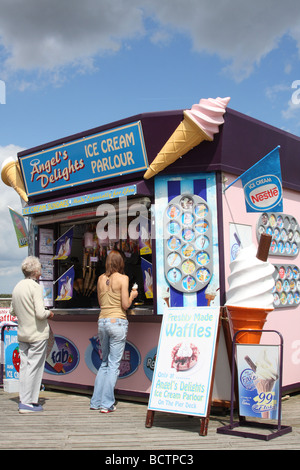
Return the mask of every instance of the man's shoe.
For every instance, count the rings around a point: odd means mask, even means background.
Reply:
[[[19,406],[19,413],[23,414],[27,413],[38,412],[43,411],[43,409],[41,405],[37,404],[24,404],[20,403]]]

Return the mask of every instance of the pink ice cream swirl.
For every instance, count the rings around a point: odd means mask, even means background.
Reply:
[[[215,99],[210,98],[208,99],[201,99],[199,104],[194,104],[190,110],[186,110],[185,112],[210,138],[212,141],[214,134],[219,133],[219,126],[224,123],[223,116],[226,110],[226,107],[230,101],[230,97],[222,98],[219,97]]]

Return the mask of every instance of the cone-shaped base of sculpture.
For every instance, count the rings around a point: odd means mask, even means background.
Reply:
[[[233,332],[233,336],[237,331],[244,330],[262,330],[266,321],[269,312],[273,311],[273,309],[268,309],[252,308],[232,306],[226,306],[228,313],[229,320],[231,324]],[[255,344],[259,344],[261,337],[261,332],[248,331],[244,331],[237,336],[235,341],[238,343]]]
[[[24,184],[19,165],[12,157],[5,159],[2,165],[1,174],[1,179],[7,186],[11,186],[27,204],[28,198],[25,189]]]

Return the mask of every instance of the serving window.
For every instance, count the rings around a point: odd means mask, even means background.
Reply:
[[[72,309],[79,308],[98,308],[97,291],[97,281],[99,276],[105,272],[105,264],[108,253],[114,249],[120,250],[124,256],[125,264],[125,273],[129,278],[129,290],[136,282],[138,286],[138,296],[131,308],[153,305],[153,283],[150,198],[137,198],[125,199],[114,203],[105,204],[83,210],[54,215],[50,217],[36,218],[36,222],[39,226],[39,255],[43,264],[47,244],[47,255],[48,271],[52,271],[53,283],[52,289],[53,303],[54,308]],[[71,267],[73,275],[72,295],[63,299],[59,292],[59,280]],[[51,282],[48,277],[47,282],[42,275],[42,282],[48,286],[48,292]],[[61,248],[59,256],[57,256],[58,244]],[[63,249],[65,252],[66,257],[62,256]],[[51,301],[47,301],[50,306]]]

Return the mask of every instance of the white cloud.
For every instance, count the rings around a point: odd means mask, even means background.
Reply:
[[[267,87],[266,92],[266,97],[272,101],[276,101],[278,99],[278,95],[282,93],[288,93],[290,97],[291,93],[291,86],[290,84],[286,84],[280,83],[281,84],[277,84]]]
[[[282,83],[271,86],[266,89],[266,95],[269,100],[275,105],[277,104],[281,109],[281,116],[286,120],[293,120],[299,122],[300,118],[300,80],[296,80],[291,83]],[[300,125],[296,124],[296,129]]]
[[[20,266],[22,261],[28,254],[27,248],[19,248],[15,232],[11,218],[9,214],[8,206],[20,213],[22,213],[21,199],[14,190],[3,183],[2,179],[0,179],[0,189],[1,193],[0,204],[0,286],[0,293],[10,294],[15,284],[23,277]],[[16,158],[18,152],[24,149],[13,145],[9,145],[5,147],[0,147],[0,169],[4,160],[9,157]]]
[[[282,111],[282,115],[285,119],[289,120],[290,119],[295,119],[297,116],[300,120],[300,104],[296,104],[291,100],[289,100],[286,108]]]
[[[191,37],[194,49],[199,52],[203,51],[212,54],[216,54],[227,63],[223,68],[238,81],[249,76],[255,67],[267,54],[278,46],[280,39],[286,34],[290,34],[300,46],[300,20],[297,14],[298,4],[296,0],[289,0],[283,3],[278,0],[256,0],[249,2],[238,0],[216,0],[212,2],[207,0],[169,0],[162,2],[158,0],[149,0],[148,7],[160,22],[184,33]]]
[[[83,2],[78,0],[50,0],[25,0],[15,0],[11,2],[0,0],[0,36],[2,44],[6,51],[5,71],[41,69],[48,70],[76,63],[77,67],[88,58],[107,51],[115,52],[121,48],[121,39],[130,37],[143,32],[142,11],[136,7],[137,1],[130,1],[134,8],[128,8],[127,3],[120,0],[87,0]]]
[[[96,58],[102,54],[119,52],[124,41],[147,35],[152,42],[162,45],[166,39],[170,40],[174,32],[180,32],[190,38],[195,52],[217,55],[224,61],[224,70],[237,80],[241,80],[249,76],[255,68],[267,54],[278,46],[282,37],[288,35],[293,38],[300,50],[300,18],[297,13],[299,8],[297,0],[255,0],[248,2],[237,0],[172,0],[132,0],[125,2],[121,0],[63,0],[16,0],[12,1],[0,0],[0,47],[5,58],[2,74],[20,70],[26,71],[39,70],[50,71],[71,65],[78,70],[93,70]]]

